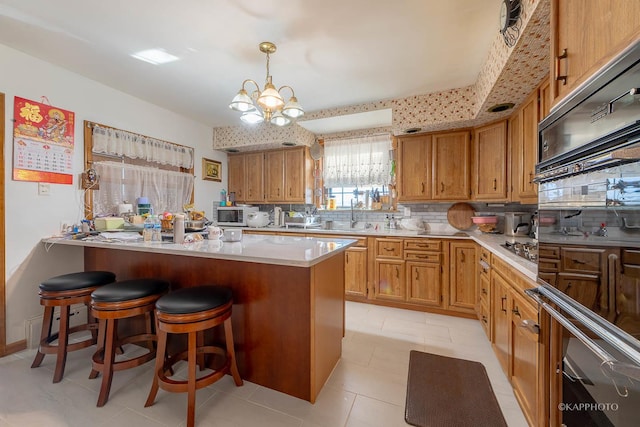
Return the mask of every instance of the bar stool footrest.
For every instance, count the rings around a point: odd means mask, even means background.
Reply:
[[[165,373],[173,371],[173,366],[178,362],[184,360],[188,360],[188,351],[185,351],[169,356],[163,365],[161,372],[157,372],[158,384],[161,389],[171,392],[188,392],[188,380],[174,380],[167,377]],[[223,366],[217,369],[213,369],[213,372],[195,380],[195,386],[196,390],[212,384],[230,372],[231,362],[231,355],[224,348],[216,346],[205,346],[196,348],[197,355],[206,354],[217,354],[225,357],[225,361]]]

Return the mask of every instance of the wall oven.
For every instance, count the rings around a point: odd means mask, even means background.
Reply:
[[[539,162],[536,168],[536,179],[539,184],[538,220],[538,287],[527,292],[544,310],[551,319],[550,347],[550,424],[558,426],[636,426],[640,417],[640,44],[630,47],[555,109],[539,126]]]

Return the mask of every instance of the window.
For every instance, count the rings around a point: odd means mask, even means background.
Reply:
[[[387,188],[383,185],[374,185],[366,188],[352,187],[335,187],[327,188],[327,197],[334,197],[336,200],[336,204],[337,208],[350,208],[353,200],[353,206],[362,209],[370,209],[373,201],[373,194],[376,189],[382,197],[387,194]]]
[[[193,148],[172,143],[85,121],[85,164],[87,170],[98,174],[98,188],[85,193],[85,218],[92,218],[96,215],[117,214],[117,205],[126,202],[134,204],[138,197],[147,197],[156,213],[166,211],[182,211],[183,205],[193,200],[193,162],[194,152]]]

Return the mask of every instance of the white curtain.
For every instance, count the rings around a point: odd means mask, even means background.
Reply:
[[[110,128],[105,128],[98,125],[94,125],[93,130],[93,146],[92,151],[96,153],[104,154],[135,159],[144,159],[151,162],[190,169],[193,165],[194,157],[194,153],[192,148],[135,134],[122,130]]]
[[[341,140],[329,140],[324,142],[323,177],[325,187],[343,187],[358,186],[381,185],[388,184],[390,180],[390,164],[391,136],[387,135],[370,136]]]
[[[97,162],[93,165],[98,175],[99,181],[99,190],[94,190],[94,215],[117,214],[117,205],[126,202],[134,204],[134,210],[137,197],[147,197],[153,208],[154,213],[161,213],[165,211],[174,212],[182,212],[184,204],[190,201],[194,183],[193,175],[185,173],[138,166],[114,162]]]

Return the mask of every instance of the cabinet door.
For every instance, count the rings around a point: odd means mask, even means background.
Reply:
[[[532,307],[519,295],[512,292],[511,305],[511,325],[510,330],[511,338],[510,343],[511,365],[510,379],[515,395],[518,400],[529,425],[538,425],[538,391],[537,386],[539,373],[539,334],[534,330],[523,327],[523,321],[527,321],[532,325],[539,325],[538,312]]]
[[[346,250],[345,253],[345,295],[366,298],[367,294],[367,247],[354,247]]]
[[[508,313],[509,305],[509,284],[497,273],[492,270],[491,279],[491,296],[492,300],[491,325],[491,334],[494,351],[501,365],[504,372],[508,372],[509,362],[509,336],[510,318]]]
[[[468,200],[471,194],[470,183],[471,170],[470,154],[471,156],[470,141],[470,131],[433,135],[432,140],[432,198],[435,200]]]
[[[640,1],[600,0],[553,0],[551,15],[551,53],[556,59],[555,67],[552,67],[552,76],[554,91],[554,104],[556,104],[618,53],[638,37],[640,33]],[[566,48],[566,58],[558,58]]]
[[[404,261],[380,260],[375,260],[375,273],[374,296],[375,299],[395,301],[405,301],[406,297],[405,286],[405,280]]]
[[[440,308],[442,299],[442,269],[440,263],[426,263],[406,261],[407,287],[407,301],[413,303]]]
[[[244,200],[248,202],[264,202],[265,198],[264,189],[264,152],[258,152],[256,153],[249,153],[245,155],[246,179],[246,196]]]
[[[471,313],[475,313],[476,298],[477,264],[476,246],[474,243],[462,242],[450,242],[450,266],[451,270],[450,279],[448,308],[452,310]]]
[[[541,85],[539,89],[539,121],[542,121],[550,113],[551,105],[551,87],[549,79],[546,79]]]
[[[268,202],[285,202],[284,177],[284,151],[269,151],[265,153],[266,171],[266,197]]]
[[[512,145],[512,152],[514,159],[514,169],[512,175],[517,178],[517,182],[514,187],[515,195],[514,200],[522,203],[531,204],[537,203],[537,185],[533,181],[538,155],[537,149],[538,143],[538,97],[537,91],[525,101],[518,113],[521,125],[519,142],[518,146]]]
[[[305,203],[305,178],[304,173],[305,159],[304,157],[305,153],[303,149],[296,149],[292,150],[286,150],[284,153],[284,177],[285,201]]]
[[[422,136],[403,137],[399,138],[398,145],[398,201],[420,201],[429,200],[431,197],[430,191],[431,187],[427,179],[430,175],[431,159],[431,135],[420,135]]]
[[[507,188],[507,144],[506,121],[503,121],[482,127],[475,130],[475,165],[474,169],[475,187],[475,200],[498,201],[507,201],[508,197]]]
[[[232,155],[228,156],[228,192],[235,192],[236,201],[245,202],[246,198],[245,188],[246,184],[245,175],[245,156],[241,154],[239,155]]]

